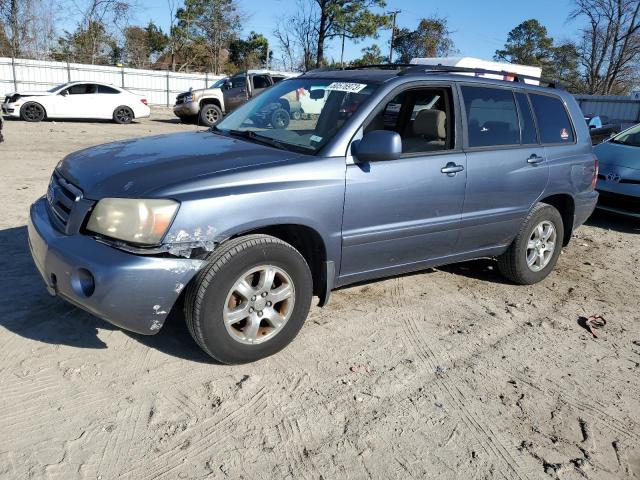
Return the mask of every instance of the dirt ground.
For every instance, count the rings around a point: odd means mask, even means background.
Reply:
[[[44,193],[52,169],[65,154],[87,146],[130,137],[198,128],[177,123],[168,112],[155,112],[151,119],[127,126],[104,123],[48,122],[40,124],[6,121],[6,141],[0,151],[0,478],[194,479],[198,478],[327,479],[342,478],[533,479],[538,478],[587,479],[640,478],[640,223],[598,213],[575,234],[554,272],[544,283],[525,288],[504,283],[490,260],[471,262],[338,290],[325,309],[314,308],[295,342],[276,356],[254,364],[229,367],[212,363],[191,339],[179,315],[174,315],[157,336],[145,337],[122,331],[48,294],[29,256],[25,226],[29,204]],[[581,318],[596,313],[604,315],[608,322],[595,339],[581,325]]]

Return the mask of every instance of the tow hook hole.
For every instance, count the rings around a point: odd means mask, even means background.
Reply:
[[[89,297],[94,293],[95,289],[95,281],[93,276],[89,270],[82,268],[73,273],[71,279],[71,285],[74,290],[77,294],[82,296]]]
[[[51,273],[50,276],[50,284],[53,288],[54,287],[57,285],[57,278],[55,274],[53,273]]]

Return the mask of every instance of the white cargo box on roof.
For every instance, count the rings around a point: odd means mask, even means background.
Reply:
[[[501,75],[486,73],[456,72],[456,74],[472,76],[493,79],[511,81],[515,80],[512,74],[518,74],[541,78],[542,69],[538,67],[483,60],[471,57],[444,57],[442,58],[415,58],[411,60],[410,64],[422,65],[445,66],[471,68],[505,72],[505,74]],[[539,81],[529,79],[525,79],[526,84],[539,85]]]

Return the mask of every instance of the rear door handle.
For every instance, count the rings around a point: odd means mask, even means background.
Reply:
[[[538,155],[534,153],[527,159],[527,162],[530,164],[536,164],[540,163],[544,161],[544,157],[538,156]]]
[[[451,177],[455,176],[458,173],[463,171],[464,170],[464,166],[462,165],[458,165],[453,162],[449,162],[446,166],[441,169],[441,173],[446,174]]]

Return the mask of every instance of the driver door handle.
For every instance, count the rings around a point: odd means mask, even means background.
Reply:
[[[441,169],[441,173],[446,174],[450,177],[454,176],[458,173],[463,171],[464,170],[464,166],[462,165],[458,165],[453,162],[449,162],[446,166]]]
[[[538,156],[538,155],[534,153],[527,159],[527,162],[530,164],[536,164],[540,163],[544,161],[544,157]]]

